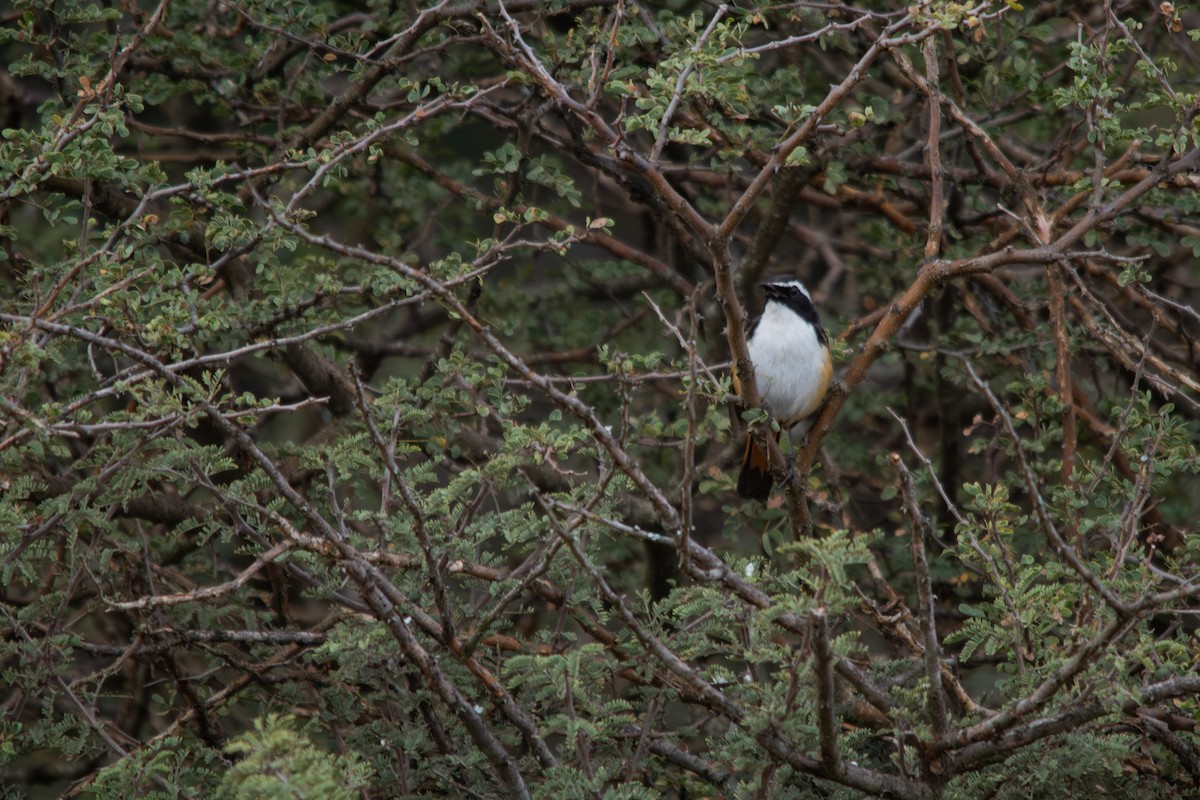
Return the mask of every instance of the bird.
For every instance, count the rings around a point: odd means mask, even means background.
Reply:
[[[763,312],[750,326],[747,341],[750,360],[753,365],[758,391],[766,410],[779,424],[780,430],[790,430],[795,435],[807,432],[825,396],[833,371],[828,339],[808,290],[800,280],[790,276],[779,276],[761,284],[766,300]],[[769,496],[773,482],[767,453],[748,435],[736,491],[739,497],[765,502]],[[740,386],[735,368],[733,374],[734,391],[740,394]]]

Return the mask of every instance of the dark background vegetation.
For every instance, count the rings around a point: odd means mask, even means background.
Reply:
[[[646,4],[617,0],[272,3],[265,0],[21,0],[0,10],[0,633],[0,797],[41,797],[1176,798],[1200,793],[1197,498],[1200,207],[1199,16],[1159,2]],[[838,376],[808,440],[770,450],[780,486],[766,507],[736,500],[732,487],[745,435],[773,441],[756,397],[730,396],[729,364],[748,374],[745,337],[762,278],[784,272],[807,281],[834,345]]]

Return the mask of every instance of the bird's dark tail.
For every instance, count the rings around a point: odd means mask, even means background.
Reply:
[[[753,437],[748,436],[741,469],[738,480],[737,493],[739,497],[765,502],[768,498],[773,484],[773,480],[770,469],[768,454],[756,445]],[[775,436],[777,442],[780,437],[780,432],[776,431]]]

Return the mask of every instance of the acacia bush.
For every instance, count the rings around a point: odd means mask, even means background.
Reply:
[[[1197,499],[1200,189],[1200,18],[1159,2],[809,2],[756,6],[587,0],[417,3],[15,0],[0,28],[0,242],[0,631],[0,795],[7,797],[817,797],[964,798],[1191,796],[1200,784]],[[745,338],[762,278],[783,272],[808,282],[834,345],[838,376],[807,440],[777,447],[755,396],[730,396],[729,364],[750,375]],[[767,506],[737,501],[732,488],[745,435],[767,444],[780,487]]]

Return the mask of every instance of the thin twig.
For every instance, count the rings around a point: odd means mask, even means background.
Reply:
[[[838,746],[838,733],[835,706],[836,693],[834,679],[833,662],[834,658],[828,628],[827,612],[822,606],[810,612],[812,626],[814,649],[814,671],[816,680],[818,731],[822,764],[831,777],[838,777],[842,772],[843,763]]]
[[[671,120],[682,100],[687,81],[696,68],[696,61],[690,61],[677,77],[672,97],[663,113],[656,138],[649,157],[651,161],[656,162],[660,159],[662,151],[666,144]],[[699,38],[690,49],[693,54],[699,53],[705,44],[729,9],[728,5],[722,3],[717,9],[707,27]]]
[[[910,540],[918,599],[918,620],[922,638],[923,659],[929,686],[927,703],[931,726],[936,740],[943,739],[949,726],[947,704],[942,682],[943,659],[940,642],[937,634],[935,612],[935,600],[925,546],[926,539],[930,534],[928,523],[921,511],[912,476],[898,453],[892,453],[890,461],[899,474],[902,494],[911,525]]]
[[[1063,539],[1047,507],[1036,477],[1025,456],[1022,444],[1023,440],[1018,433],[1011,417],[987,384],[974,369],[969,360],[963,358],[962,363],[974,383],[987,400],[1003,423],[1004,428],[1012,443],[1013,451],[1026,489],[1034,506],[1035,515],[1055,550],[1068,564],[1105,602],[1122,619],[1130,617],[1130,606],[1082,563],[1074,547]]]

